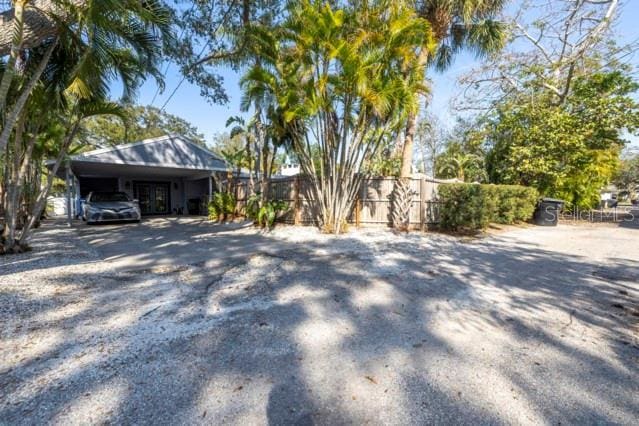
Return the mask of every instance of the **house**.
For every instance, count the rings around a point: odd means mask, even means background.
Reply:
[[[299,164],[294,163],[288,155],[287,155],[284,163],[281,167],[278,174],[282,176],[287,177],[296,176],[301,174],[301,168]]]
[[[67,182],[67,204],[70,208],[67,216],[78,216],[81,212],[81,202],[91,191],[122,191],[138,201],[143,215],[199,214],[204,212],[202,207],[219,186],[220,178],[226,175],[228,167],[225,161],[217,155],[205,148],[180,135],[167,135],[161,137],[144,140],[139,142],[85,152],[71,157],[59,170],[58,176]]]

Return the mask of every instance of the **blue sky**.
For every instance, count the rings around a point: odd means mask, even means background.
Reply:
[[[225,122],[231,116],[239,114],[240,91],[238,85],[239,75],[230,70],[221,69],[220,73],[224,78],[224,85],[229,95],[230,101],[227,105],[211,105],[204,99],[200,97],[199,89],[185,81],[164,109],[170,113],[183,117],[198,127],[201,132],[205,134],[207,142],[211,142],[215,134],[226,131]],[[433,82],[432,91],[431,109],[447,125],[453,125],[453,116],[449,107],[451,99],[457,92],[456,79],[479,64],[473,55],[463,53],[456,58],[452,66],[445,73],[440,73],[430,70],[429,75]],[[617,31],[623,41],[630,41],[639,38],[639,0],[629,0],[623,6]],[[166,90],[155,99],[154,106],[161,107],[169,97],[171,93],[183,78],[175,65],[170,64],[166,76]],[[141,88],[137,102],[142,105],[150,105],[158,88],[155,81],[150,80]],[[639,68],[639,54],[632,60]],[[639,143],[639,139],[635,138],[635,144]]]

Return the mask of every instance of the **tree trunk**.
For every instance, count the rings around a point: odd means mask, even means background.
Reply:
[[[77,120],[71,128],[71,130],[67,135],[62,145],[55,163],[47,177],[47,182],[44,188],[41,189],[35,201],[33,209],[30,216],[21,233],[19,241],[19,245],[24,248],[28,247],[28,242],[35,226],[38,222],[46,206],[47,199],[53,183],[53,181],[62,163],[66,156],[67,150],[78,132],[81,120]]]
[[[0,151],[4,150],[15,125],[30,95],[44,71],[57,44],[57,40],[50,45],[33,74],[28,81],[26,86],[22,88],[21,93],[16,103],[8,114],[4,124],[4,128],[0,134]]]
[[[249,162],[248,167],[249,175],[249,179],[248,190],[246,196],[247,198],[254,193],[254,188],[253,172],[252,168],[253,160],[251,155],[251,137],[247,132],[246,137],[246,146],[245,144],[246,155]]]
[[[8,175],[7,194],[5,210],[5,222],[2,237],[2,253],[15,253],[19,251],[15,244],[15,234],[17,222],[19,206],[19,182],[20,162],[22,155],[22,137],[24,130],[24,114],[22,114],[16,127],[16,131],[13,140],[13,145],[12,158],[7,158],[6,161],[11,164]]]
[[[402,162],[400,176],[402,178],[410,177],[413,157],[414,141],[415,135],[417,128],[417,117],[419,116],[420,108],[420,104],[419,102],[414,106],[414,110],[408,116],[404,143],[402,151]],[[417,58],[417,66],[424,70],[424,80],[426,80],[425,69],[429,55],[429,50],[425,48],[422,48]]]
[[[414,142],[415,135],[417,127],[417,115],[419,108],[415,108],[418,110],[410,113],[407,119],[407,123],[405,133],[404,142],[402,150],[402,160],[400,174],[400,178],[405,179],[411,177],[412,173]]]
[[[268,195],[269,190],[268,179],[269,152],[267,142],[265,139],[262,148],[261,159],[262,163],[261,170],[260,183],[262,206],[268,201]]]
[[[413,110],[408,115],[402,151],[402,161],[401,165],[400,176],[397,180],[392,196],[393,203],[392,210],[392,215],[393,227],[400,231],[408,231],[410,223],[410,211],[412,203],[413,192],[410,187],[410,183],[412,171],[414,144],[414,140],[417,128],[417,119],[420,109],[419,100]],[[429,51],[424,47],[420,52],[417,59],[417,66],[424,69],[427,63]]]

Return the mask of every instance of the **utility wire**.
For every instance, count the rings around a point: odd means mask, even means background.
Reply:
[[[186,74],[190,67],[188,67],[182,72],[183,76],[178,84],[164,103],[161,108],[160,112],[164,111],[165,108],[172,99],[186,79]],[[233,9],[235,2],[230,5],[215,29],[212,33],[214,34],[218,32],[222,26]],[[209,46],[211,40],[206,42],[193,63],[193,64],[197,64],[201,60],[203,55],[205,51]]]
[[[154,95],[151,102],[151,106],[153,106],[157,98],[160,93],[161,89],[160,85],[159,84]],[[164,71],[162,74],[163,78],[165,78],[168,71],[172,62],[168,61]],[[178,36],[178,40],[182,38],[186,30],[186,26],[184,26],[181,31],[180,35]],[[190,14],[194,9],[196,5],[194,1],[191,7],[187,12],[186,15]]]
[[[183,74],[183,75],[178,84],[166,100],[160,109],[160,113],[164,111],[165,108],[172,99],[186,79],[186,72],[188,72],[187,68]],[[208,41],[203,47],[197,57],[196,63],[198,59],[200,59],[209,45]]]

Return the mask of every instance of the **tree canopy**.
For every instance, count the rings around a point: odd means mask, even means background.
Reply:
[[[631,96],[639,87],[633,79],[621,70],[614,70],[607,72],[599,72],[576,78],[573,83],[573,88],[563,104],[558,105],[548,98],[553,94],[543,92],[533,96],[513,98],[499,105],[489,128],[489,141],[491,148],[488,158],[488,172],[493,182],[534,186],[546,195],[564,199],[574,206],[588,208],[595,206],[599,200],[599,192],[614,176],[619,164],[619,154],[627,141],[623,139],[624,131],[635,132],[639,125],[639,103]]]
[[[123,117],[100,115],[87,120],[83,126],[82,136],[91,146],[107,146],[139,141],[145,139],[163,136],[167,134],[177,134],[184,136],[201,145],[207,145],[204,136],[196,127],[186,120],[152,106],[137,106],[131,105],[123,108]]]

